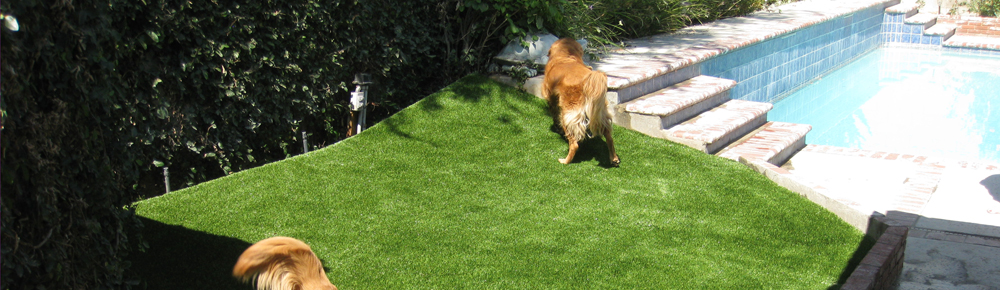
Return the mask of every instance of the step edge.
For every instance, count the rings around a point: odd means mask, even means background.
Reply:
[[[805,139],[807,135],[812,129],[812,125],[774,121],[770,121],[736,141],[732,142],[729,146],[719,151],[716,155],[722,157],[735,160],[742,156],[747,159],[756,161],[760,160],[765,161],[780,167],[779,163],[784,163],[782,159],[787,160],[792,154],[786,154],[791,150],[796,152],[802,149],[805,145]],[[754,146],[750,141],[756,139],[767,139],[765,138],[757,138],[759,133],[776,125],[782,125],[774,131],[780,131],[786,134],[791,134],[795,139],[783,139],[780,148],[776,149],[772,147],[764,149],[769,153],[762,156],[765,158],[754,158],[735,152],[728,154],[742,146]],[[788,140],[792,142],[783,142]]]
[[[683,110],[704,101],[708,100],[717,95],[725,93],[732,89],[737,84],[735,81],[708,76],[705,77],[728,81],[712,85],[710,90],[699,91],[696,95],[693,92],[694,97],[683,97],[693,101],[682,104],[668,111],[658,112],[635,107],[645,101],[659,97],[665,97],[670,98],[665,94],[672,90],[680,89],[680,85],[692,81],[694,78],[688,80],[656,91],[621,104],[615,105],[624,112],[629,113],[634,113],[648,115],[656,115],[665,117]]]
[[[714,146],[722,142],[728,144],[732,141],[739,138],[733,138],[723,142],[723,140],[734,132],[739,131],[750,124],[759,123],[754,128],[758,127],[766,122],[767,112],[774,107],[772,104],[738,100],[731,100],[717,107],[702,113],[688,120],[665,129],[663,133],[668,139],[676,139],[697,140],[709,144],[709,147]],[[703,136],[697,136],[691,137],[682,132],[699,131],[697,130],[690,130],[698,127],[691,128],[681,127],[685,125],[692,125],[700,119],[704,114],[720,110],[731,111],[737,111],[728,109],[728,104],[733,102],[738,102],[734,104],[742,102],[762,104],[763,109],[750,111],[750,115],[743,115],[749,118],[741,118],[739,123],[727,128],[722,134],[715,134],[711,135],[706,138],[697,138]],[[744,135],[751,130],[745,130]],[[708,150],[712,152],[718,150]],[[721,147],[715,149],[721,149]]]

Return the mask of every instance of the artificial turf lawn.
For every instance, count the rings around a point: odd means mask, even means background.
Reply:
[[[556,161],[566,154],[566,141],[551,129],[552,123],[543,100],[473,74],[353,137],[322,149],[137,203],[137,211],[146,223],[145,235],[151,248],[134,259],[137,271],[153,289],[251,289],[228,276],[238,255],[253,242],[276,235],[295,237],[308,243],[324,263],[331,281],[342,289],[388,289],[411,288],[452,289],[567,289],[571,288],[658,289],[825,289],[841,280],[864,235],[824,209],[775,184],[741,164],[618,127],[613,131],[622,167],[608,168],[607,148],[601,139],[584,141],[574,163],[565,166]]]

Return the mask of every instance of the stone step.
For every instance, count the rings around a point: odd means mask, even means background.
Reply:
[[[689,120],[665,130],[664,137],[669,140],[683,144],[707,153],[713,154],[721,149],[731,142],[761,126],[766,122],[766,114],[773,106],[773,104],[739,100],[732,100],[703,113]]]
[[[941,45],[955,33],[956,27],[954,24],[937,23],[938,15],[927,13],[916,13],[917,6],[906,4],[900,4],[886,9],[887,17],[895,20],[887,20],[893,23],[886,25],[883,29],[884,41],[891,43],[899,43],[933,45]],[[891,16],[889,13],[895,13]],[[906,12],[905,16],[901,14]]]
[[[923,34],[931,36],[939,36],[942,44],[953,36],[954,36],[957,30],[957,25],[944,23],[939,23],[925,30]],[[941,44],[939,43],[932,43],[935,44]]]
[[[992,50],[1000,51],[1000,38],[994,37],[973,36],[965,35],[958,35],[951,38],[942,44],[946,47],[965,49]]]
[[[718,156],[738,161],[740,156],[751,161],[765,161],[776,166],[781,166],[794,154],[805,147],[805,136],[811,129],[811,125],[780,122],[769,122],[719,152]]]
[[[937,21],[937,15],[933,14],[922,13],[918,13],[918,14],[908,17],[904,20],[905,24],[913,25],[920,28],[922,33],[924,29],[930,28],[935,25]]]
[[[736,85],[735,81],[708,76],[700,75],[622,104],[615,105],[615,121],[618,125],[638,131],[657,138],[664,138],[663,129],[670,127],[729,100],[729,90]]]
[[[886,8],[884,13],[895,14],[905,14],[905,17],[909,17],[914,15],[918,13],[919,4],[913,3],[903,3],[895,5]]]
[[[652,60],[647,60],[640,63],[633,63],[624,67],[617,67],[610,65],[606,65],[609,82],[607,99],[612,104],[621,104],[684,81],[700,75],[700,66],[686,66],[667,73],[643,80],[632,80],[622,77],[631,75],[630,73],[641,73],[643,76],[664,70],[662,61]]]

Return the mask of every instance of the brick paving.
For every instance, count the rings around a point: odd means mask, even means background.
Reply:
[[[956,15],[939,15],[938,20],[939,22],[953,24],[957,26],[956,34],[961,35],[994,37],[1000,37],[1000,19],[987,17],[964,16]]]

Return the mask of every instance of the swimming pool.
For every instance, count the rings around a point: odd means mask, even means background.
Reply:
[[[984,160],[1000,163],[1000,57],[971,55],[938,50],[892,47],[881,47],[860,57],[855,61],[818,79],[775,103],[773,110],[768,113],[768,120],[812,125],[814,129],[807,135],[807,143],[812,144],[971,160]]]

